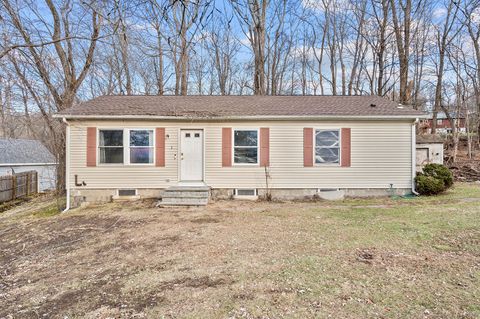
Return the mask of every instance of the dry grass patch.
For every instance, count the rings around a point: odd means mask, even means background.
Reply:
[[[226,201],[213,203],[206,208],[155,208],[152,201],[102,205],[55,215],[37,213],[48,209],[50,204],[27,203],[23,208],[5,212],[0,220],[0,317],[29,318],[108,318],[293,318],[317,317],[368,318],[475,318],[480,316],[480,231],[479,185],[462,183],[451,192],[435,198],[346,200],[342,202],[248,202]]]

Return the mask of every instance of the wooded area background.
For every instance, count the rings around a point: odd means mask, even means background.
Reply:
[[[383,96],[418,109],[433,111],[433,134],[435,130],[437,112],[443,111],[450,117],[457,113],[470,114],[469,131],[478,140],[478,116],[480,109],[480,0],[216,0],[107,0],[103,1],[53,0],[0,0],[0,136],[11,138],[26,137],[41,140],[54,152],[61,163],[64,156],[64,127],[60,120],[53,119],[51,115],[81,101],[108,94],[243,95],[252,94],[265,95],[346,95],[373,94]]]

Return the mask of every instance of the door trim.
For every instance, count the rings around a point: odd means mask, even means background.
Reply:
[[[181,177],[181,146],[182,148],[181,141],[182,137],[181,134],[183,130],[198,130],[202,131],[202,180],[197,181],[193,181],[193,182],[201,182],[205,183],[206,178],[205,177],[205,156],[206,152],[205,147],[205,130],[202,126],[202,128],[195,127],[189,128],[183,127],[179,127],[177,130],[177,182],[178,184],[187,182],[192,182],[192,181],[186,181],[182,180]]]

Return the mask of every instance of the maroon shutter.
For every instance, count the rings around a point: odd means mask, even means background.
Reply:
[[[269,140],[269,128],[260,128],[260,166],[269,166],[269,149],[270,145]]]
[[[92,167],[96,166],[96,146],[97,132],[96,127],[88,127],[87,130],[87,143],[86,164],[88,167]]]
[[[230,128],[222,128],[222,167],[228,167],[232,166],[232,129]]]
[[[313,128],[304,128],[304,133],[303,131],[304,137],[303,149],[304,151],[304,167],[312,167],[313,165]]]
[[[155,162],[155,166],[162,167],[166,166],[165,165],[165,128],[156,128],[155,139],[155,155],[156,159]]]
[[[342,128],[341,131],[341,166],[344,167],[350,167],[351,165],[351,129],[349,128]]]

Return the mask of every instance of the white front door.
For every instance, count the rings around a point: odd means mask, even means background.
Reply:
[[[203,181],[203,130],[181,130],[181,138],[180,142],[181,146],[180,159],[181,162],[180,167],[180,181]]]

